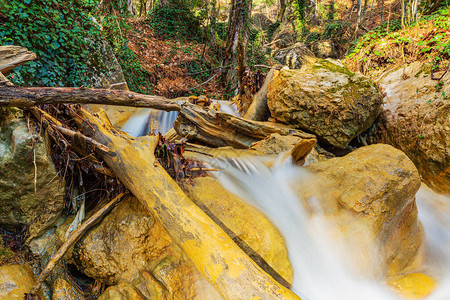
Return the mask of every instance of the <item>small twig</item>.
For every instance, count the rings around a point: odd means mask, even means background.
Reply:
[[[73,139],[76,135],[82,139],[86,142],[91,144],[103,151],[105,152],[109,152],[110,151],[108,147],[89,137],[85,136],[80,133],[60,126],[54,125],[53,126],[53,127],[65,135],[69,136]]]
[[[46,266],[40,274],[30,292],[31,293],[25,294],[24,300],[32,299],[36,299],[35,296],[38,292],[42,284],[47,277],[57,264],[63,257],[70,247],[77,242],[82,235],[86,232],[94,225],[100,221],[103,217],[113,209],[116,204],[120,202],[124,195],[125,194],[121,193],[104,206],[78,227],[63,244],[58,250],[51,258]],[[132,196],[128,196],[127,199],[130,197]]]
[[[63,105],[66,107],[73,113],[82,120],[90,127],[91,127],[91,129],[95,131],[95,130],[92,125],[83,118],[76,113],[69,105],[65,104]]]

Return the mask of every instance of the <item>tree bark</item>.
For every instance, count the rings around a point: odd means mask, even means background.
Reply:
[[[95,130],[80,121],[84,131],[101,143],[106,145],[112,150],[108,153],[100,153],[106,162],[124,184],[154,216],[157,221],[164,226],[174,240],[191,260],[197,268],[225,299],[298,299],[300,298],[277,282],[266,273],[239,248],[225,232],[216,224],[197,206],[193,203],[157,161],[154,155],[155,148],[158,141],[158,136],[148,136],[132,139],[110,133],[99,121],[81,108],[77,113],[87,120]]]
[[[169,111],[179,111],[179,116],[174,125],[175,129],[180,136],[215,147],[226,146],[232,146],[238,148],[249,148],[253,142],[263,139],[273,133],[278,133],[282,135],[295,135],[307,139],[315,139],[315,136],[296,129],[278,126],[273,123],[266,123],[249,120],[211,109],[206,109],[188,102],[180,104],[177,101],[158,96],[144,95],[128,91],[97,89],[67,88],[49,88],[6,86],[0,86],[0,107],[30,107],[35,105],[64,103],[81,104],[96,104],[144,107]]]
[[[249,25],[251,13],[252,1],[250,0],[233,0],[231,5],[229,18],[228,23],[228,27],[226,49],[224,57],[222,62],[222,66],[235,65],[236,56],[237,48],[240,41],[243,45],[247,45],[248,41]],[[224,76],[223,78],[226,83],[232,83],[233,79],[234,68],[230,68],[227,72],[224,72]]]
[[[71,88],[24,87],[14,86],[0,86],[0,107],[29,107],[37,105],[46,104],[68,103],[73,104],[101,104],[138,107],[148,107],[161,110],[170,111],[178,111],[182,108],[177,102],[163,97],[139,94],[130,91],[99,89]]]

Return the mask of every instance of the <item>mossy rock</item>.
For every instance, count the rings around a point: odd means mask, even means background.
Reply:
[[[373,82],[365,76],[351,72],[347,67],[337,61],[329,59],[319,59],[313,64],[305,65],[299,70],[282,69],[276,77],[269,83],[267,101],[272,116],[276,121],[294,126],[305,131],[315,134],[321,142],[344,150],[352,139],[368,129],[373,123],[381,111],[382,95]]]

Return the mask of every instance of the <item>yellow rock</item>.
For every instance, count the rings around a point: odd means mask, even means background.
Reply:
[[[399,295],[408,299],[418,299],[423,298],[429,295],[435,288],[437,284],[435,279],[425,274],[421,273],[411,273],[404,276],[394,279],[389,280],[388,283]]]
[[[231,233],[232,238],[256,261],[261,258],[271,266],[271,268],[289,283],[292,283],[293,275],[293,270],[288,258],[287,250],[282,236],[276,227],[268,220],[266,216],[250,205],[238,197],[230,193],[226,190],[212,177],[199,177],[194,179],[189,183],[183,185],[183,189],[195,203],[210,215],[221,227],[225,226]],[[250,253],[240,243],[248,245]],[[266,270],[271,276],[277,276],[274,273]]]
[[[408,273],[416,272],[422,268],[425,256],[424,245],[424,234],[422,226],[417,217],[417,209],[415,201],[415,194],[420,186],[420,178],[417,170],[414,165],[403,152],[391,146],[382,144],[378,144],[360,148],[345,156],[313,164],[308,169],[317,174],[309,181],[299,182],[293,187],[300,199],[307,200],[314,196],[318,201],[327,219],[331,222],[338,225],[339,230],[332,234],[339,240],[343,240],[345,245],[351,245],[350,250],[354,251],[354,255],[349,256],[346,250],[344,254],[362,271],[384,275],[388,277]],[[306,201],[306,205],[313,212],[314,208]]]
[[[24,294],[29,292],[34,284],[34,277],[30,267],[27,265],[19,265],[5,265],[0,267],[0,300],[11,300],[18,299],[22,300],[24,298]],[[43,295],[39,292],[39,296],[44,299]]]

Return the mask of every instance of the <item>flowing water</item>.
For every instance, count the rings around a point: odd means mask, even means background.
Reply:
[[[327,235],[330,224],[321,217],[319,205],[314,205],[314,199],[309,199],[316,211],[313,217],[306,213],[306,209],[292,190],[290,183],[308,179],[314,176],[301,168],[294,166],[289,162],[281,163],[270,169],[263,163],[261,158],[252,157],[244,159],[220,160],[211,161],[211,164],[219,168],[218,180],[227,190],[243,198],[263,212],[281,232],[285,239],[294,273],[294,278],[292,290],[305,300],[353,299],[380,300],[400,299],[383,284],[381,278],[375,275],[368,278],[357,273],[348,263],[353,256],[366,255],[374,260],[378,259],[376,253],[357,253],[358,249],[338,244]],[[419,217],[425,228],[429,251],[434,259],[430,266],[432,273],[440,278],[440,286],[426,299],[441,300],[450,300],[450,287],[448,283],[449,259],[450,255],[449,218],[448,206],[450,202],[449,198],[434,193],[423,186],[416,196],[419,207]],[[442,207],[436,208],[437,204],[447,206],[447,211],[442,213]],[[345,258],[337,253],[346,253]]]
[[[372,253],[360,253],[357,247],[337,243],[327,235],[332,225],[321,216],[319,203],[312,197],[308,202],[315,212],[312,217],[292,189],[291,184],[303,180],[310,180],[313,175],[287,161],[281,162],[270,169],[264,164],[264,158],[251,157],[236,159],[214,159],[209,163],[220,170],[216,176],[221,184],[229,191],[239,196],[263,212],[280,231],[285,239],[294,273],[292,290],[304,300],[357,299],[372,300],[396,300],[401,299],[382,283],[382,274],[375,272],[369,277],[361,275],[350,263],[355,257],[364,256],[372,260],[372,264],[376,267],[378,260],[376,250]],[[450,300],[450,198],[435,193],[423,186],[416,195],[419,217],[425,229],[428,258],[428,272],[439,280],[439,285],[426,300]],[[155,112],[149,109],[141,109],[127,123],[122,129],[134,136],[147,135],[150,130],[150,123],[152,118],[158,121],[159,125],[158,131],[164,134],[170,129],[177,116],[176,112]],[[237,115],[236,109],[222,102],[221,111]]]
[[[135,137],[139,136],[143,136],[149,134],[151,130],[153,119],[153,124],[154,134],[159,132],[164,135],[168,131],[172,128],[175,121],[179,113],[175,111],[168,112],[144,108],[142,109],[138,109],[128,121],[122,128],[122,131],[126,132],[130,135]],[[211,102],[220,104],[220,111],[234,115],[238,115],[237,107],[233,104],[231,104],[227,101],[215,100]]]

